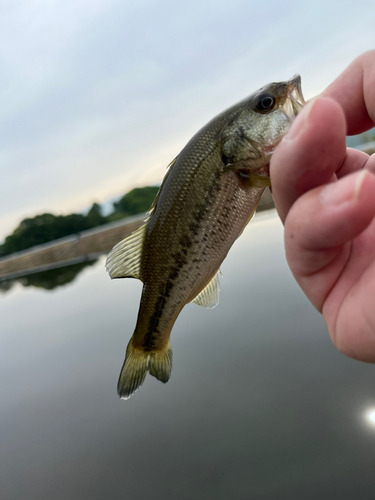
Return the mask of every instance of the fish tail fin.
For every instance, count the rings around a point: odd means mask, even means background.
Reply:
[[[153,351],[136,348],[132,345],[131,339],[127,348],[125,360],[121,371],[117,387],[118,393],[121,399],[129,399],[143,383],[148,372],[160,381],[164,383],[168,382],[171,375],[172,367],[172,351],[169,343],[166,350],[157,350]]]
[[[125,360],[119,377],[117,389],[119,395],[121,399],[128,399],[143,383],[147,374],[148,370],[149,353],[139,349],[134,348],[132,345],[132,341],[130,339],[126,352]]]
[[[169,343],[165,351],[155,351],[151,353],[149,363],[149,373],[161,382],[166,383],[169,381],[171,375],[172,369],[172,361],[173,357],[172,350]]]

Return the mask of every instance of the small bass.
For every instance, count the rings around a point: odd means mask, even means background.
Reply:
[[[269,184],[269,162],[274,149],[289,129],[292,121],[304,104],[300,76],[296,75],[288,81],[269,84],[218,115],[196,133],[170,165],[144,225],[115,246],[107,258],[106,266],[111,278],[136,278],[144,282],[136,327],[128,345],[118,384],[118,392],[121,398],[127,399],[141,386],[148,373],[165,383],[169,380],[172,368],[172,352],[170,344],[170,334],[177,317],[187,303],[193,302],[201,306],[212,308],[218,303],[219,287],[218,275],[220,266],[234,242],[238,238],[253,215],[264,191]]]

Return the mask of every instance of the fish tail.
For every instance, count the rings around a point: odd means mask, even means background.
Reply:
[[[169,381],[171,375],[172,367],[172,359],[173,357],[172,350],[169,343],[166,351],[155,351],[151,354],[149,364],[149,373],[161,382],[166,383]]]
[[[135,348],[132,344],[132,338],[128,345],[125,360],[120,375],[117,388],[120,399],[129,399],[143,383],[148,372],[163,383],[167,383],[171,375],[172,367],[172,351],[169,343],[165,350],[145,350],[141,348]]]

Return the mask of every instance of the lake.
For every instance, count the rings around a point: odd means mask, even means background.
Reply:
[[[284,258],[282,226],[273,210],[256,216],[232,249],[222,267],[220,304],[211,311],[191,304],[184,308],[172,331],[174,367],[171,379],[165,386],[149,375],[140,390],[126,402],[116,395],[116,386],[126,347],[135,325],[142,284],[135,280],[110,280],[104,269],[104,258],[74,274],[56,279],[52,287],[42,274],[26,287],[16,283],[1,294],[0,377],[0,499],[5,500],[155,499],[204,500],[272,500],[334,498],[345,500],[372,498],[375,493],[375,421],[372,426],[368,413],[375,409],[375,366],[345,358],[332,346],[321,316],[306,299],[291,275]]]

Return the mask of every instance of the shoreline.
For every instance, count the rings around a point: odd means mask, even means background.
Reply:
[[[24,276],[53,269],[96,259],[101,255],[106,254],[118,243],[141,225],[146,217],[146,213],[143,213],[104,225],[30,248],[4,257],[0,259],[0,281],[15,279]],[[273,197],[267,188],[258,206],[257,213],[274,208]]]

